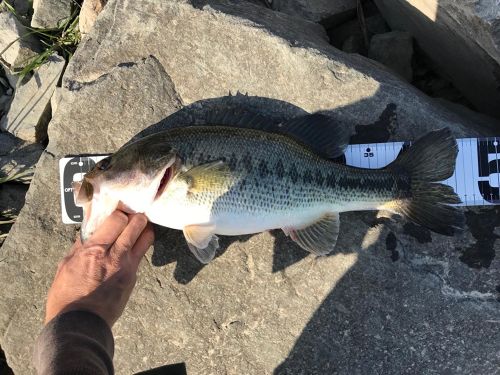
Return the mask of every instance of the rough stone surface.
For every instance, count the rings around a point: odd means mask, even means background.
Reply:
[[[102,10],[106,4],[108,0],[84,0],[81,7],[79,18],[79,29],[82,34],[86,34],[90,31],[93,26],[98,15]]]
[[[13,14],[7,11],[0,9],[0,56],[12,69],[24,66],[39,50],[39,44],[31,35],[25,36],[29,31],[16,18]]]
[[[56,28],[61,25],[61,23],[71,16],[73,0],[33,0],[33,14],[31,22],[31,27],[42,28]]]
[[[39,68],[35,72],[28,82],[18,87],[16,91],[8,112],[0,121],[0,128],[18,137],[27,141],[34,142],[44,141],[47,135],[46,130],[47,124],[50,119],[51,110],[50,105],[50,100],[58,82],[65,65],[64,59],[56,54],[54,54]]]
[[[180,232],[158,228],[155,246],[140,266],[138,282],[125,313],[114,328],[116,343],[115,359],[116,373],[132,373],[168,363],[185,362],[189,373],[237,374],[413,373],[423,369],[437,373],[493,373],[498,367],[499,313],[496,290],[500,265],[496,256],[500,248],[493,233],[499,209],[483,209],[467,216],[472,230],[450,239],[397,220],[377,219],[374,213],[342,213],[341,233],[335,255],[314,260],[277,231],[250,236],[222,238],[222,250],[211,264],[202,267],[189,253]],[[40,160],[22,212],[0,253],[0,342],[15,373],[31,373],[28,361],[34,337],[41,327],[45,296],[58,262],[70,246],[78,228],[61,224],[59,208],[58,159],[67,154],[112,152],[139,132],[143,134],[187,122],[202,123],[206,111],[236,106],[257,110],[276,122],[310,111],[325,110],[356,131],[355,140],[413,139],[432,128],[449,126],[457,136],[480,134],[472,125],[438,106],[400,80],[358,55],[347,55],[331,47],[322,33],[304,32],[305,25],[282,14],[251,5],[219,2],[110,1],[69,65],[61,89],[58,107],[49,127],[49,147]],[[471,268],[459,259],[464,253],[481,258],[481,247],[488,248],[489,266]],[[226,96],[239,90],[246,95]],[[477,242],[488,233],[488,242]]]
[[[334,0],[336,1],[328,0],[274,0],[271,2],[272,9],[294,16],[303,18],[310,21],[319,22],[342,13],[356,9],[356,0]]]
[[[465,2],[452,0],[374,0],[392,29],[408,31],[414,36],[418,43],[427,54],[432,57],[445,75],[450,77],[457,88],[481,111],[500,118],[500,92],[498,88],[500,84],[500,9],[498,1],[488,0],[469,1]]]
[[[387,33],[374,35],[371,39],[368,53],[368,57],[381,63],[393,71],[398,74],[408,82],[412,82],[412,70],[413,40],[410,34],[406,32],[395,31]]]
[[[33,173],[26,173],[33,170],[38,161],[43,150],[43,147],[39,144],[35,143],[31,144],[14,137],[8,133],[0,133],[0,177],[14,174],[18,175],[22,173],[24,177],[19,180],[20,182],[29,183],[31,180]]]

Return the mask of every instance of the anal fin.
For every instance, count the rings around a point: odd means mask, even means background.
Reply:
[[[184,227],[183,232],[189,248],[193,254],[201,263],[206,264],[210,262],[214,258],[216,251],[219,247],[218,238],[214,233],[215,226],[211,224],[204,224],[200,225],[191,225]]]
[[[207,264],[214,258],[216,251],[219,247],[218,238],[216,235],[213,235],[210,240],[209,244],[203,249],[197,247],[193,245],[188,242],[188,247],[196,258],[203,264]]]
[[[322,256],[331,252],[335,247],[339,233],[340,222],[338,213],[328,213],[320,218],[315,222],[303,228],[283,228],[284,232],[303,249],[315,255]]]

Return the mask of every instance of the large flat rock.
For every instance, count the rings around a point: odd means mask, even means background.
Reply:
[[[211,264],[202,267],[189,253],[180,232],[158,228],[155,246],[140,266],[137,286],[124,315],[115,326],[117,373],[131,373],[173,362],[186,362],[189,373],[238,374],[384,373],[395,374],[418,372],[422,367],[436,373],[493,373],[498,368],[499,314],[496,289],[500,264],[495,254],[499,249],[496,232],[498,210],[490,209],[468,212],[469,230],[454,238],[440,236],[398,220],[392,222],[368,213],[343,213],[337,253],[315,261],[278,232],[222,239],[222,250]],[[193,1],[168,2],[115,0],[108,3],[66,70],[49,131],[50,146],[41,158],[23,210],[0,252],[0,344],[16,374],[33,372],[28,360],[34,337],[41,328],[46,293],[60,259],[70,247],[78,228],[60,223],[57,159],[67,154],[112,152],[139,132],[146,133],[187,122],[202,123],[207,110],[243,107],[261,112],[275,122],[309,111],[325,110],[356,131],[356,140],[413,139],[431,129],[448,126],[459,136],[480,134],[480,129],[439,106],[378,65],[360,57],[349,56],[329,46],[321,28],[251,4]]]

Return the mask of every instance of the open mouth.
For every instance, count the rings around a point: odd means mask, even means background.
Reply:
[[[180,163],[180,159],[176,158],[172,163],[171,165],[167,167],[163,175],[158,188],[155,198],[155,200],[161,196],[169,182],[174,176],[176,170],[177,170]]]
[[[172,170],[174,168],[170,167],[168,168],[167,168],[160,182],[157,193],[155,197],[156,200],[163,192],[167,184],[170,180],[172,176],[173,173]]]

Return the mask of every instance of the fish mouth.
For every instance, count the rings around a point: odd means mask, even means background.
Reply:
[[[181,162],[180,158],[176,157],[167,165],[167,166],[160,181],[154,200],[158,199],[163,193],[169,182],[174,178],[176,174],[180,169]]]

